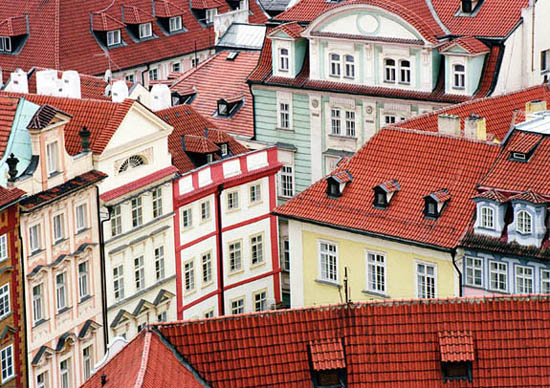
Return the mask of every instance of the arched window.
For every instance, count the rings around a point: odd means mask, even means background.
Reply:
[[[457,89],[464,89],[465,87],[465,69],[464,65],[457,64],[453,66],[453,87]]]
[[[523,210],[520,211],[516,213],[516,231],[522,234],[530,234],[532,231],[532,217],[527,211]]]
[[[120,173],[127,171],[127,170],[135,168],[140,166],[146,164],[146,163],[145,159],[141,156],[137,155],[133,155],[124,161],[120,167],[118,171]]]
[[[491,208],[487,206],[482,206],[480,210],[481,214],[481,221],[480,223],[481,227],[488,229],[494,229],[494,210]]]
[[[330,76],[336,77],[340,77],[341,71],[341,62],[340,64],[341,59],[339,54],[330,54]]]
[[[384,66],[385,72],[384,81],[387,82],[391,83],[395,83],[396,79],[396,63],[394,59],[385,59],[384,62]]]
[[[345,77],[354,79],[353,78],[355,77],[355,72],[354,57],[351,55],[347,55],[343,58],[345,58]]]
[[[410,61],[406,60],[401,60],[400,62],[399,60],[400,73],[400,77],[399,82],[403,84],[410,84],[411,82],[411,68]]]

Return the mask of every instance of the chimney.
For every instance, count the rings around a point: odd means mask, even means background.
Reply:
[[[82,152],[85,153],[90,151],[90,139],[91,133],[87,128],[86,126],[83,126],[81,130],[78,133],[81,139],[81,142]]]
[[[111,91],[112,99],[113,102],[123,102],[127,97],[128,99],[129,93],[128,86],[124,80],[118,80],[113,83]]]
[[[542,100],[534,100],[526,103],[525,107],[525,111],[526,115],[530,115],[535,113],[538,112],[545,111],[547,110],[547,106],[546,101]]]
[[[28,81],[26,72],[19,68],[10,74],[10,78],[5,88],[5,91],[21,93],[28,94]]]
[[[484,141],[487,140],[486,129],[486,119],[475,114],[472,114],[464,120],[464,136],[469,139],[480,140]]]
[[[158,111],[164,109],[171,108],[171,92],[168,86],[164,84],[154,84],[151,90],[152,104],[152,111]]]
[[[445,114],[440,114],[438,117],[438,132],[441,134],[456,136],[461,136],[461,132],[460,117],[455,115]]]
[[[62,96],[72,98],[81,98],[81,85],[80,76],[77,71],[71,70],[63,72],[61,79],[62,81]]]

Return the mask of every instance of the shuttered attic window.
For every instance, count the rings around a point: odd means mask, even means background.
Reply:
[[[337,338],[311,341],[309,345],[309,355],[311,368],[313,387],[319,387],[334,388],[347,386],[347,380],[346,365],[342,339]]]
[[[388,207],[391,200],[394,195],[401,189],[400,185],[397,180],[393,180],[387,181],[373,188],[374,194],[373,207],[380,209],[384,209]]]
[[[332,174],[326,178],[327,182],[327,196],[331,198],[336,198],[341,196],[347,184],[349,184],[353,179],[352,174],[347,170],[339,171]]]
[[[471,383],[473,379],[472,370],[472,364],[474,360],[474,346],[472,333],[468,331],[444,331],[438,332],[441,356],[441,366],[443,381],[467,380]]]
[[[447,189],[443,189],[433,192],[424,198],[425,203],[424,214],[426,218],[432,218],[434,219],[439,217],[449,201],[452,197]]]

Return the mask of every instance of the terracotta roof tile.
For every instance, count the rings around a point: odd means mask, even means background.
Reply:
[[[0,158],[4,155],[12,128],[13,123],[19,102],[19,98],[0,96]]]
[[[280,31],[284,32],[286,34],[292,38],[296,39],[301,37],[301,32],[305,29],[296,22],[291,22],[289,23],[285,23],[275,28],[270,31],[270,35],[273,35]]]
[[[531,190],[529,190],[510,197],[509,199],[510,201],[515,200],[521,200],[529,202],[535,204],[539,204],[550,203],[550,193],[547,195],[549,198],[546,198],[535,192]]]
[[[12,37],[27,34],[27,20],[25,16],[19,16],[17,17],[10,17],[1,21],[0,22],[0,36],[8,36]]]
[[[543,136],[541,134],[524,132],[520,132],[515,135],[510,143],[509,148],[510,152],[514,152],[527,154],[531,152],[539,143],[542,139]]]
[[[488,199],[496,202],[503,203],[507,202],[508,198],[498,191],[494,190],[488,190],[474,196],[473,199]]]
[[[474,353],[474,345],[471,331],[444,331],[438,333],[441,356],[441,362],[450,362],[473,361],[475,360]]]
[[[346,367],[345,358],[343,350],[342,339],[327,339],[325,340],[321,340],[311,341],[309,344],[313,369],[318,371],[321,370],[340,369]]]
[[[9,189],[2,186],[0,186],[0,207],[6,206],[7,205],[13,202],[22,197],[26,193],[22,190],[17,188],[13,188]]]
[[[31,119],[27,127],[29,129],[42,129],[49,125],[51,121],[59,111],[51,106],[49,105],[42,105],[35,113]]]
[[[471,54],[475,54],[488,53],[490,50],[484,43],[473,37],[467,37],[462,37],[450,41],[439,48],[439,51],[442,52],[446,51],[447,49],[456,45],[461,47]]]
[[[161,0],[155,0],[155,9],[157,17],[164,17],[166,18],[176,16],[182,16],[185,12],[183,8],[181,8],[169,1]]]
[[[111,31],[119,29],[123,29],[127,26],[123,22],[110,15],[105,12],[92,12],[92,21],[91,30],[96,31]]]
[[[275,210],[278,215],[340,227],[404,240],[446,248],[455,247],[468,225],[475,205],[471,198],[476,192],[476,186],[495,159],[500,149],[498,145],[424,132],[394,129],[383,129],[364,145],[346,166],[354,178],[353,184],[337,199],[328,198],[326,194],[327,182],[322,179]],[[454,196],[436,221],[424,218],[424,195],[445,186]],[[389,179],[397,180],[401,188],[387,209],[377,209],[372,207],[374,192],[372,188]],[[462,160],[459,167],[456,160]]]
[[[124,23],[129,24],[138,24],[150,22],[154,21],[155,17],[142,9],[135,6],[123,5],[122,7],[124,19]]]
[[[352,181],[353,179],[351,175],[348,170],[342,170],[331,174],[330,177],[336,180],[340,183],[347,183]]]
[[[377,186],[379,187],[386,191],[388,193],[393,193],[399,191],[401,188],[398,181],[394,179],[395,180],[390,180],[383,183]]]
[[[219,151],[220,149],[216,144],[209,140],[205,137],[201,136],[183,135],[181,139],[182,143],[185,147],[185,150],[189,152],[205,154]]]
[[[191,0],[191,8],[200,10],[216,8],[220,8],[223,5],[221,1],[217,0]]]
[[[451,195],[447,189],[442,189],[431,193],[430,196],[440,203],[443,203],[451,199]]]

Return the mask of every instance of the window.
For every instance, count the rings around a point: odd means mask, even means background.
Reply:
[[[516,231],[521,234],[530,234],[532,231],[532,217],[527,211],[523,210],[519,211],[518,210],[516,217],[517,217],[516,226]]]
[[[254,299],[254,308],[256,312],[263,311],[267,310],[267,296],[266,291],[262,291],[255,293],[253,297]]]
[[[153,81],[158,80],[158,68],[153,68],[149,70],[148,74],[149,78],[149,81]]]
[[[88,225],[87,222],[87,208],[86,204],[82,204],[76,207],[76,227],[77,233],[86,229]]]
[[[341,135],[341,110],[339,109],[331,109],[331,133],[334,135]]]
[[[159,186],[159,188],[154,189],[152,193],[153,216],[155,218],[156,218],[162,215],[163,211],[162,206],[162,190]]]
[[[533,293],[534,289],[533,284],[533,268],[524,266],[516,266],[515,271],[516,293],[521,294],[528,294]]]
[[[241,255],[241,243],[239,242],[229,243],[229,256],[230,272],[235,272],[241,270],[242,266]]]
[[[69,359],[67,359],[60,362],[60,378],[61,388],[70,388],[71,386],[69,367]]]
[[[501,262],[497,262],[491,261],[489,265],[490,289],[497,291],[505,292],[507,289],[507,263]]]
[[[396,79],[396,63],[394,59],[385,59],[384,62],[384,67],[385,71],[384,76],[384,82],[391,83],[395,83]]]
[[[176,72],[176,73],[181,71],[181,64],[179,62],[176,62],[172,63],[172,72]]]
[[[93,364],[93,360],[92,345],[89,345],[83,349],[83,355],[82,359],[83,365],[84,379],[87,380],[91,375],[92,368]]]
[[[263,254],[263,236],[261,235],[257,235],[250,238],[251,252],[251,261],[252,265],[263,263],[264,259]]]
[[[121,34],[120,30],[115,30],[111,31],[107,31],[107,46],[112,46],[117,45],[121,43]]]
[[[455,362],[442,362],[441,365],[443,377],[443,382],[452,381],[456,381],[465,380],[472,381],[472,365],[471,361],[457,361]]]
[[[188,292],[194,290],[195,286],[194,262],[194,261],[195,260],[189,260],[191,261],[187,261],[184,265],[184,287],[186,292]]]
[[[380,293],[386,293],[385,282],[385,256],[382,254],[367,252],[367,290],[370,291]]]
[[[14,376],[13,352],[13,345],[9,345],[0,351],[1,364],[2,374],[2,382],[4,383],[9,379]]]
[[[89,295],[89,282],[88,267],[88,263],[89,262],[85,261],[83,262],[78,264],[79,288],[79,294],[80,300]]]
[[[217,103],[217,107],[218,115],[221,116],[228,116],[228,103],[223,100],[219,100]]]
[[[124,280],[123,275],[124,277],[123,265],[119,265],[119,266],[113,268],[113,282],[114,296],[116,301],[120,300],[124,298]]]
[[[187,208],[182,211],[182,217],[183,229],[192,227],[192,210],[191,208]]]
[[[279,71],[283,71],[285,72],[289,71],[289,50],[285,48],[281,48],[280,50],[279,48]]]
[[[212,309],[204,313],[204,318],[210,318],[214,317],[214,310]]]
[[[200,60],[199,59],[194,57],[195,58],[191,58],[191,67],[196,67],[200,62]]]
[[[210,218],[210,201],[206,201],[201,203],[201,219],[202,221],[209,220]]]
[[[290,108],[288,103],[280,103],[279,106],[279,127],[283,129],[290,129]]]
[[[53,232],[54,242],[58,242],[64,239],[64,229],[63,214],[58,214],[53,217]]]
[[[49,143],[46,148],[47,148],[47,164],[48,174],[50,175],[58,171],[58,165],[57,160],[58,160],[57,141],[54,142],[50,143]]]
[[[214,155],[212,153],[208,153],[210,154],[207,154],[207,163],[212,163],[214,160]]]
[[[0,236],[0,261],[6,260],[8,257],[7,235],[8,234],[2,234],[4,235]]]
[[[481,210],[481,222],[480,224],[482,228],[490,229],[494,229],[495,228],[494,221],[494,210],[491,208],[487,206],[482,206],[480,212]]]
[[[142,200],[141,196],[136,198],[131,199],[132,219],[132,225],[134,228],[139,226],[142,225],[143,221],[142,214]]]
[[[546,49],[548,50],[541,51],[541,72],[550,70],[550,49]]]
[[[11,37],[7,37],[4,36],[0,37],[0,52],[10,52],[12,51],[11,42]]]
[[[345,119],[346,129],[346,133],[345,135],[349,137],[354,137],[356,136],[355,127],[355,112],[353,111],[346,111],[345,114],[346,115]]]
[[[56,275],[56,295],[57,309],[58,313],[62,310],[67,307],[66,294],[66,274],[67,273],[63,272]]]
[[[212,265],[211,254],[207,253],[202,255],[202,277],[203,285],[210,283],[212,280]]]
[[[400,73],[400,77],[399,82],[402,84],[410,84],[411,82],[411,68],[410,61],[406,60],[401,60],[399,61]]]
[[[289,198],[294,195],[293,172],[293,166],[289,165],[283,165],[280,171],[280,194],[282,197]]]
[[[228,210],[234,210],[239,208],[239,194],[238,190],[233,192],[229,192],[227,195],[227,204]]]
[[[340,77],[341,73],[341,62],[340,55],[336,54],[330,54],[330,76],[336,77]]]
[[[122,222],[121,207],[122,206],[118,205],[112,208],[111,221],[111,233],[112,237],[114,237],[122,233]]]
[[[214,9],[207,9],[206,12],[206,23],[208,24],[213,23],[214,19],[214,15],[215,17],[217,14],[217,9],[213,8]]]
[[[290,271],[290,246],[289,239],[287,238],[283,238],[282,241],[282,269],[286,271]]]
[[[47,371],[46,371],[42,373],[38,375],[37,374],[36,383],[36,387],[39,388],[47,388],[48,386],[48,376]]]
[[[467,285],[481,287],[483,284],[483,260],[478,258],[465,257],[465,281]]]
[[[321,280],[333,282],[338,282],[337,253],[337,246],[334,244],[326,242],[320,242],[320,276]]]
[[[11,312],[10,305],[10,296],[9,283],[6,284],[0,287],[0,319],[2,319]]]
[[[233,300],[231,303],[231,312],[234,316],[236,314],[240,314],[244,313],[244,298],[238,298],[240,299]]]
[[[124,161],[119,168],[118,172],[121,173],[126,171],[143,165],[147,163],[146,162],[144,158],[138,155],[133,155]]]
[[[144,256],[140,256],[136,258],[135,257],[134,262],[135,285],[137,291],[138,290],[143,289],[145,284],[144,273]]]
[[[161,314],[157,315],[157,321],[160,322],[166,322],[167,320],[167,315],[166,311],[162,312]]]
[[[355,72],[354,57],[351,55],[346,55],[344,56],[345,62],[345,77],[353,79],[355,76]]]
[[[139,38],[142,39],[147,38],[152,36],[152,24],[150,23],[142,23],[144,24],[139,24]]]
[[[550,293],[550,270],[541,270],[541,293],[547,294]]]
[[[44,319],[43,312],[43,293],[42,289],[43,285],[39,284],[40,285],[33,286],[32,289],[33,316],[33,323],[35,324],[39,322]]]
[[[261,186],[259,183],[251,186],[250,187],[250,202],[253,203],[261,201]]]
[[[140,324],[138,324],[137,329],[138,332],[140,332],[146,327],[147,323],[148,322],[143,322]]]
[[[158,246],[160,247],[155,248],[154,252],[155,256],[155,265],[156,281],[164,279],[165,275],[164,253],[164,247],[162,246]]]
[[[180,16],[174,16],[169,19],[169,30],[170,32],[174,32],[182,30],[182,17]]]
[[[417,263],[416,267],[417,287],[417,298],[436,298],[436,267],[433,265]]]
[[[228,144],[226,143],[222,143],[220,146],[221,152],[221,156],[223,157],[228,155]]]
[[[397,119],[397,117],[393,115],[384,115],[384,121],[386,125],[396,123]]]
[[[456,64],[454,65],[453,66],[453,87],[456,89],[464,89],[465,87],[465,69],[464,65]]]
[[[135,78],[134,74],[127,74],[125,75],[125,79],[128,83],[129,82],[133,84],[135,80]]]

